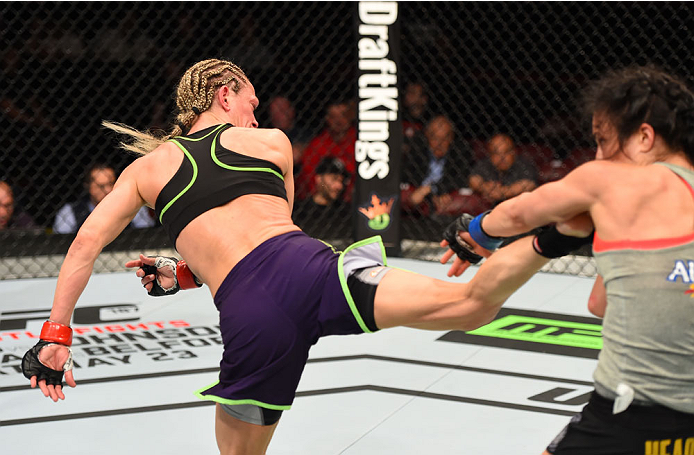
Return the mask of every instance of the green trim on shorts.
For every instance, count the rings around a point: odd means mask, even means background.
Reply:
[[[335,254],[340,254],[340,251],[339,251],[331,244],[321,239],[316,239],[318,238],[314,239],[317,240],[329,247]]]
[[[338,273],[342,289],[346,299],[353,314],[361,329],[366,333],[373,333],[366,325],[363,320],[357,309],[347,284],[347,279],[344,275],[344,256],[350,251],[357,248],[377,242],[380,244],[381,253],[382,253],[383,266],[387,266],[387,261],[385,248],[381,236],[374,236],[355,243],[349,246],[342,252],[340,254],[338,261]]]
[[[235,400],[227,399],[214,395],[202,395],[202,392],[208,390],[218,384],[219,384],[219,379],[212,384],[202,388],[194,392],[194,395],[201,399],[227,405],[253,405],[272,410],[284,411],[290,409],[292,405],[275,405],[261,402],[256,400],[250,399]]]
[[[192,156],[177,140],[173,139],[169,139],[169,141],[177,145],[183,152],[187,159],[191,162],[193,169],[193,174],[192,178],[186,187],[173,198],[168,202],[162,210],[159,216],[159,222],[163,224],[162,220],[165,212],[186,192],[187,192],[197,179],[198,171],[197,163]]]

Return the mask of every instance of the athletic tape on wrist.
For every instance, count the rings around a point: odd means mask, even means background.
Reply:
[[[201,286],[195,276],[187,265],[186,261],[178,261],[176,269],[176,273],[180,287],[182,290],[188,289],[192,289],[197,288]]]
[[[44,321],[40,335],[40,339],[51,342],[57,343],[62,345],[69,346],[72,344],[72,338],[73,332],[71,328],[62,324],[50,320],[45,322]]]
[[[469,224],[469,233],[473,240],[480,246],[491,251],[497,249],[503,242],[503,238],[488,236],[481,227],[482,220],[489,212],[487,211],[475,217]]]
[[[161,289],[165,292],[171,291],[175,289],[179,286],[177,276],[177,264],[178,260],[176,258],[170,257],[157,256],[155,261],[154,268],[159,269],[165,267],[169,267],[173,275],[174,284],[166,289],[162,286],[158,276],[156,278],[157,283]],[[157,274],[158,270],[153,273]]]
[[[68,356],[66,360],[63,365],[61,370],[53,370],[56,371],[68,371],[73,369],[74,365],[73,352],[70,346],[68,346],[60,345],[66,347],[68,351]],[[55,343],[47,343],[39,349],[39,351],[47,347],[61,344]],[[37,352],[37,359],[41,364],[47,368],[51,369],[50,367],[44,364],[38,356]]]

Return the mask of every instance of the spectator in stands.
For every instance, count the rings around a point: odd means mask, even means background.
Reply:
[[[116,172],[110,165],[99,163],[90,167],[85,175],[84,185],[87,195],[77,201],[66,204],[57,212],[53,227],[53,232],[61,234],[75,233],[98,204],[111,192],[116,181]],[[152,227],[156,224],[147,207],[142,207],[135,216],[129,227],[144,228]]]
[[[423,84],[417,81],[413,81],[406,85],[402,99],[403,108],[402,115],[402,120],[405,140],[413,138],[417,132],[422,131],[428,119],[429,114],[428,107],[428,103],[429,99]]]
[[[313,237],[324,239],[346,238],[351,236],[350,207],[340,197],[350,177],[343,162],[338,158],[327,156],[322,159],[316,168],[314,179],[314,188],[312,196],[304,200],[296,202],[292,217],[294,221],[304,232]]]
[[[297,127],[295,122],[296,112],[294,107],[290,100],[286,97],[281,95],[277,95],[270,100],[268,109],[270,120],[270,127],[279,129],[286,134],[292,144],[294,165],[293,172],[295,176],[299,174],[301,169],[301,160],[309,139],[306,133]]]
[[[15,203],[14,194],[9,184],[3,181],[0,181],[0,231],[5,230],[31,229],[37,227],[32,217],[25,212],[21,211],[15,211],[16,208]]]
[[[342,160],[350,177],[350,181],[341,198],[346,201],[350,201],[356,165],[354,150],[356,139],[356,130],[353,125],[349,104],[345,102],[334,102],[327,107],[325,120],[326,128],[308,144],[304,152],[301,162],[301,170],[297,177],[296,184],[296,198],[301,199],[307,198],[313,193],[315,182],[313,178],[318,164],[323,157],[332,156]]]
[[[492,206],[504,200],[518,195],[523,192],[532,191],[537,185],[537,170],[532,162],[517,154],[516,146],[511,138],[505,134],[497,134],[490,139],[487,145],[487,157],[476,164],[473,169],[469,180],[470,188],[476,193],[480,195]]]
[[[404,189],[401,195],[405,213],[419,213],[425,215],[433,213],[449,215],[475,211],[473,207],[466,207],[460,199],[458,190],[461,182],[467,180],[473,159],[470,149],[460,141],[455,141],[455,133],[453,123],[445,116],[436,116],[427,125],[424,133],[416,136],[409,154],[405,158],[403,165],[403,177]]]

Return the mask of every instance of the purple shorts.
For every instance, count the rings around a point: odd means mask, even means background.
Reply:
[[[239,262],[227,276],[215,295],[214,302],[220,314],[220,325],[224,346],[218,382],[195,393],[198,397],[226,404],[252,404],[274,410],[290,409],[311,346],[322,336],[352,334],[369,332],[353,301],[345,280],[355,270],[365,267],[385,265],[385,251],[379,236],[353,244],[343,252],[337,252],[330,246],[299,231],[295,231],[272,238],[261,244]]]

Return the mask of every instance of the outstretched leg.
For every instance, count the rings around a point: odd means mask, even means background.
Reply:
[[[498,309],[485,310],[483,306],[470,300],[469,283],[454,283],[436,279],[423,275],[398,269],[392,269],[383,278],[377,287],[374,303],[374,314],[376,325],[381,329],[398,326],[405,326],[422,329],[435,330],[469,330],[492,320]]]
[[[374,318],[379,329],[402,326],[434,330],[472,330],[491,321],[507,298],[545,264],[549,261],[535,252],[531,245],[532,237],[525,237],[495,252],[480,268],[469,283],[452,283],[417,274],[396,269],[390,270],[383,278],[377,287],[374,303]]]
[[[278,421],[271,425],[257,425],[245,422],[233,417],[223,410],[220,404],[216,404],[216,412],[215,431],[217,443],[221,455],[264,455],[277,426]]]

